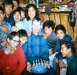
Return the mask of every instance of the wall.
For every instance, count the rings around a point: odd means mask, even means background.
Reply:
[[[66,29],[67,34],[71,35],[74,39],[74,36],[72,28],[69,24],[68,19],[68,17],[69,13],[67,12],[68,13],[58,12],[57,13],[53,12],[52,14],[51,12],[50,19],[54,21],[56,25],[60,24],[64,24],[63,25]],[[42,14],[42,18],[43,22],[49,19],[47,14],[45,13],[40,13]]]

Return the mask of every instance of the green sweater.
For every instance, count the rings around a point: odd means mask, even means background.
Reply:
[[[71,57],[67,58],[68,65],[69,71],[69,75],[77,75],[77,55],[73,54]]]

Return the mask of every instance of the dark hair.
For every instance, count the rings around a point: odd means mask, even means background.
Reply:
[[[5,5],[12,5],[12,9],[14,6],[12,0],[4,0],[2,4],[5,8]]]
[[[71,48],[71,52],[74,53],[76,52],[75,45],[73,42],[69,42],[65,41],[66,42],[62,42],[61,45],[65,44],[63,45],[65,45],[67,49]]]
[[[25,12],[23,8],[21,7],[16,8],[21,11],[19,12],[24,11]]]
[[[48,20],[44,22],[43,25],[43,29],[46,27],[50,28],[51,26],[52,30],[54,30],[55,24],[52,20]]]
[[[19,36],[18,32],[14,31],[12,31],[12,32],[8,34],[7,39],[8,37],[11,41],[15,36]]]
[[[19,12],[20,15],[21,13],[19,8],[18,8],[16,9],[12,12],[12,16],[13,15],[17,12]]]
[[[0,12],[1,10],[4,14],[4,10],[3,7],[0,6]]]
[[[17,32],[19,33],[19,37],[27,37],[27,31],[23,29],[21,29]]]
[[[61,24],[57,25],[55,29],[55,33],[57,33],[58,30],[62,30],[65,34],[66,32],[66,31],[65,27]]]
[[[20,2],[19,0],[13,0],[11,1],[16,1],[18,4],[19,6]]]
[[[31,6],[32,7],[35,9],[36,13],[35,17],[33,18],[39,19],[38,7],[37,9],[36,5],[32,4],[28,4],[25,9],[25,15],[28,21],[29,19],[30,21],[30,17],[28,15],[28,10]]]

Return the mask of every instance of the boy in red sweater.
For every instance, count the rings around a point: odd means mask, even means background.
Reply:
[[[19,45],[18,47],[19,41],[19,37],[17,32],[12,32],[8,35],[7,40],[6,47],[5,51],[1,50],[0,51],[0,73],[3,73],[2,74],[3,75],[21,75],[21,74],[23,70],[26,66],[26,62],[23,50],[22,49]],[[0,74],[0,75],[1,75],[1,74]]]

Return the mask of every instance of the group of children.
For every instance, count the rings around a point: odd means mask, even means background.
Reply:
[[[42,74],[43,75],[56,75],[56,61],[54,60],[58,59],[58,61],[60,69],[60,75],[66,75],[67,71],[67,66],[69,71],[69,75],[76,75],[77,71],[76,73],[77,66],[76,65],[77,61],[77,57],[74,52],[75,52],[74,44],[70,41],[72,41],[72,37],[67,34],[66,35],[66,30],[64,26],[61,24],[57,25],[55,29],[54,30],[55,24],[52,20],[48,20],[43,23],[39,17],[39,15],[37,7],[33,4],[29,4],[27,5],[25,10],[26,14],[26,18],[25,19],[25,13],[24,13],[20,13],[24,11],[19,7],[13,10],[13,12],[12,16],[9,16],[12,11],[12,6],[13,7],[10,1],[5,0],[4,4],[3,5],[3,9],[1,6],[0,9],[0,42],[1,40],[0,47],[0,75],[2,74],[3,75],[37,75],[31,72],[31,67],[34,61],[39,60],[43,60],[45,62],[47,69],[48,69],[46,73]],[[5,8],[5,13],[4,15],[4,10]],[[8,5],[11,4],[10,6]],[[8,12],[7,10],[8,7]],[[24,16],[22,15],[23,14],[24,14]]]

